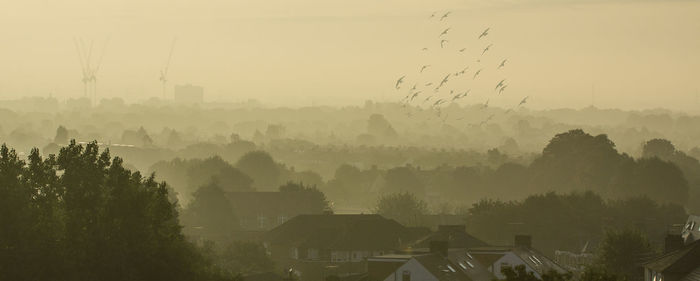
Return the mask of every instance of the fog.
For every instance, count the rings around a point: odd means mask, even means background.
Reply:
[[[35,0],[0,4],[0,280],[289,281],[663,281],[696,280],[700,269],[700,139],[700,1],[566,0],[397,0],[141,1]]]
[[[505,106],[525,96],[532,96],[531,108],[582,108],[592,104],[605,108],[643,109],[660,107],[688,111],[697,110],[699,89],[696,77],[700,69],[700,37],[695,36],[700,28],[700,3],[693,1],[383,1],[175,1],[68,1],[17,1],[5,4],[0,14],[0,30],[3,40],[0,55],[0,97],[51,96],[63,99],[80,97],[82,93],[80,66],[73,41],[74,37],[95,42],[94,53],[99,54],[105,41],[109,38],[99,76],[99,97],[104,98],[119,97],[131,102],[162,96],[158,75],[166,61],[172,38],[177,38],[169,75],[169,94],[173,85],[191,83],[205,87],[207,101],[239,101],[253,98],[272,105],[292,106],[357,104],[365,100],[394,101],[393,80],[421,65],[455,60],[448,55],[437,52],[427,57],[419,51],[436,38],[434,31],[448,25],[452,27],[452,41],[470,49],[484,48],[475,38],[486,27],[492,27],[490,40],[499,56],[508,59],[507,77],[511,83],[509,95],[498,102]],[[449,24],[429,21],[430,13],[452,11]],[[483,102],[475,97],[463,103]]]

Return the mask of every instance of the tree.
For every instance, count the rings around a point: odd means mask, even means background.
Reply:
[[[615,274],[611,273],[605,269],[598,266],[588,266],[583,272],[579,278],[580,281],[625,281],[626,279]]]
[[[404,192],[398,193],[385,195],[379,198],[379,200],[375,208],[375,213],[394,220],[404,225],[411,226],[416,226],[421,225],[424,215],[428,214],[428,208],[425,202],[416,198],[412,193]]]
[[[570,273],[563,273],[563,274],[553,270],[551,270],[543,274],[541,279],[537,278],[533,272],[526,269],[525,265],[520,264],[514,267],[510,266],[505,266],[501,268],[501,272],[505,277],[504,281],[567,281],[572,279],[573,275]]]
[[[281,172],[278,165],[267,152],[261,151],[253,151],[247,153],[240,158],[235,166],[253,179],[253,186],[258,190],[265,190],[270,191],[279,184]]]
[[[53,142],[57,144],[66,144],[68,141],[68,130],[63,126],[59,126],[57,129],[55,137]]]
[[[638,230],[628,228],[621,230],[608,230],[600,247],[596,263],[603,269],[613,274],[623,276],[630,280],[640,280],[643,273],[640,266],[644,258],[652,254],[652,249],[645,235]]]
[[[156,182],[154,176],[146,177],[124,168],[122,160],[117,157],[111,158],[107,150],[100,152],[96,141],[81,147],[72,140],[69,145],[61,149],[58,155],[42,159],[37,149],[33,149],[26,162],[19,159],[16,153],[3,145],[0,149],[0,222],[3,226],[0,230],[0,279],[5,280],[178,280],[222,280],[226,276],[218,275],[193,245],[186,241],[182,233],[175,204],[168,201],[168,190],[166,184]]]
[[[389,193],[396,192],[406,192],[419,195],[425,195],[425,187],[421,179],[416,175],[411,167],[397,167],[390,169],[386,172],[385,178],[386,182],[385,181],[384,191]]]
[[[382,114],[372,114],[369,119],[367,125],[367,133],[374,136],[378,137],[389,138],[397,138],[397,133],[391,125],[385,118]]]
[[[315,186],[308,187],[301,182],[297,183],[289,182],[279,187],[279,191],[283,193],[301,195],[296,197],[304,199],[298,205],[299,210],[298,213],[305,214],[317,214],[332,210],[323,192],[319,191]]]
[[[240,228],[239,224],[232,205],[216,181],[212,182],[199,188],[195,193],[192,201],[185,211],[183,220],[185,224],[192,233],[217,242],[225,241],[232,233]]]

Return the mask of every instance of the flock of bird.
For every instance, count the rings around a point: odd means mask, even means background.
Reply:
[[[432,112],[444,123],[448,121],[447,114],[442,112],[442,108],[451,103],[458,102],[470,96],[471,88],[459,90],[454,89],[459,87],[453,82],[459,79],[468,80],[467,83],[473,84],[481,78],[481,73],[486,70],[482,66],[481,60],[487,56],[494,44],[487,42],[491,28],[485,28],[475,39],[484,46],[474,63],[471,75],[467,75],[470,70],[470,65],[467,65],[438,77],[444,77],[438,81],[425,81],[428,73],[432,71],[438,71],[430,64],[423,64],[418,67],[414,77],[415,83],[408,83],[409,75],[403,75],[397,79],[394,86],[397,92],[406,94],[400,101],[403,107],[407,109],[407,116],[412,117],[410,109],[415,108],[421,110],[425,107]],[[450,32],[454,30],[449,26],[443,26],[440,33],[436,33],[440,51],[455,52],[460,55],[468,50],[467,46],[455,49],[450,47]],[[508,87],[507,79],[503,78],[495,84],[492,95],[502,95]],[[442,14],[434,13],[428,18],[449,25],[449,19],[452,12],[448,11]],[[515,109],[524,105],[528,99],[527,95],[516,105],[506,110],[505,114],[510,113]],[[498,65],[494,65],[493,70],[500,72],[506,65],[508,59],[502,59]],[[496,114],[491,114],[479,122],[469,125],[484,125],[494,118]],[[489,106],[490,97],[480,105],[480,109],[485,109]],[[422,47],[421,52],[430,52],[432,48]],[[465,117],[454,119],[455,120],[463,120]],[[407,88],[408,92],[402,92]]]

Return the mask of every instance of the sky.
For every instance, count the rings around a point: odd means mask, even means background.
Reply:
[[[206,101],[238,101],[256,99],[268,104],[292,106],[361,104],[364,100],[399,101],[413,84],[427,93],[433,89],[425,85],[468,66],[467,75],[452,78],[443,91],[472,91],[461,102],[465,104],[489,102],[495,106],[511,107],[528,95],[528,106],[537,109],[566,107],[579,108],[590,106],[627,109],[666,108],[685,111],[700,111],[700,1],[564,0],[352,0],[246,0],[117,0],[25,0],[0,3],[0,99],[34,96],[74,98],[83,96],[82,74],[74,37],[93,47],[93,63],[104,53],[98,75],[98,95],[102,98],[121,97],[130,102],[163,96],[159,73],[166,63],[172,40],[176,39],[168,76],[166,98],[171,98],[173,85],[190,83],[204,87]],[[497,82],[505,78],[508,88],[500,95],[493,90]],[[399,90],[395,89],[396,79],[405,75],[405,82]],[[434,13],[438,16],[449,11],[450,15],[442,21],[429,16]],[[490,27],[489,35],[478,40],[478,34]],[[432,65],[423,73],[418,73],[421,65]],[[449,40],[445,48],[439,48],[442,38]],[[449,27],[449,34],[440,38],[441,31]],[[504,68],[496,69],[502,60],[508,60]],[[477,69],[483,69],[476,79],[472,76]],[[491,48],[482,56],[481,51],[490,44]]]

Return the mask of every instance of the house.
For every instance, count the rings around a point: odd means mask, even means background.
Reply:
[[[665,253],[649,262],[644,265],[644,275],[645,281],[700,281],[700,216],[691,215],[681,230],[668,234],[665,240]]]
[[[413,280],[426,281],[493,281],[494,275],[490,272],[465,249],[448,249],[448,243],[441,241],[436,241],[431,243],[431,247],[429,252],[387,255],[368,258],[368,276],[367,281],[409,281]]]
[[[689,243],[695,241],[700,240],[700,216],[690,215],[682,231],[682,237],[685,243]]]
[[[326,276],[333,275],[341,277],[362,273],[366,273],[367,258],[393,253],[402,248],[404,244],[416,238],[413,230],[406,228],[395,221],[378,215],[347,215],[319,214],[317,215],[301,215],[294,217],[263,235],[262,240],[275,264],[283,268],[293,268],[306,281],[323,280]]]
[[[551,270],[564,274],[568,272],[567,270],[540,252],[532,248],[531,241],[531,237],[527,235],[515,235],[514,246],[492,246],[469,248],[468,253],[474,257],[499,279],[504,279],[505,277],[501,272],[502,267],[514,267],[520,265],[524,265],[527,271],[533,273],[537,278],[541,279],[543,275]]]
[[[426,248],[426,249],[430,247],[430,243],[434,241],[446,241],[450,248],[461,248],[465,249],[468,248],[489,246],[488,244],[466,232],[466,225],[439,225],[437,231],[426,236],[420,239],[411,245],[411,247],[417,249]]]
[[[306,192],[231,192],[226,194],[243,230],[250,231],[267,231],[280,225],[293,217],[302,214],[314,214],[314,210],[305,207],[305,202],[312,200],[314,195]]]
[[[700,281],[700,241],[693,241],[679,249],[665,254],[644,265],[645,281]]]

